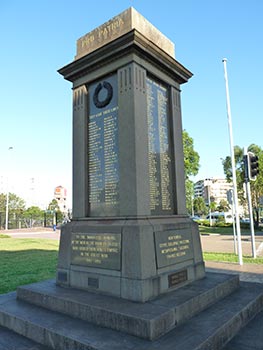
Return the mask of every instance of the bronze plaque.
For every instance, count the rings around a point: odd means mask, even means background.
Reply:
[[[187,274],[187,270],[184,270],[168,275],[168,284],[169,288],[173,287],[186,281],[187,281],[188,277]]]
[[[121,234],[111,233],[75,233],[72,235],[71,246],[71,262],[75,265],[95,267],[114,270],[121,270]]]
[[[183,262],[189,260],[193,258],[193,252],[191,234],[191,228],[190,226],[186,228],[155,232],[155,243],[157,262],[157,267],[160,268]]]

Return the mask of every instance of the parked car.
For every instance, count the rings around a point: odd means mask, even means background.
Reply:
[[[195,215],[196,216],[191,216],[191,219],[194,221],[200,221],[201,219],[199,216]]]
[[[233,217],[231,213],[225,212],[212,212],[205,218],[208,220],[210,220],[211,217],[212,222],[216,222],[222,218],[225,222],[226,223],[233,223]]]
[[[241,218],[240,221],[240,223],[245,223],[249,224],[250,223],[250,219],[248,218]]]

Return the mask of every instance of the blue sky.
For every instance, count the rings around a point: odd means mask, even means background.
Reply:
[[[1,40],[0,63],[1,78],[0,93],[0,131],[0,193],[8,176],[10,189],[42,205],[46,204],[52,199],[54,187],[62,184],[71,194],[71,166],[72,97],[71,83],[66,81],[56,72],[60,68],[74,60],[77,39],[126,9],[132,6],[175,43],[175,58],[194,74],[188,83],[182,86],[182,108],[183,126],[194,140],[195,149],[199,153],[201,166],[196,181],[201,178],[224,176],[220,159],[230,154],[229,137],[226,108],[225,86],[222,59],[226,56],[228,73],[233,129],[234,144],[244,147],[254,143],[262,147],[262,133],[263,101],[262,90],[263,72],[262,68],[263,48],[262,42],[263,32],[262,16],[263,10],[263,1],[259,0],[198,0],[166,0],[160,1],[140,0],[102,0],[98,1],[78,0],[2,0],[0,4],[0,33]],[[11,145],[14,150],[7,150]]]

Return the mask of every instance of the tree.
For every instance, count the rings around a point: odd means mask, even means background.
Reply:
[[[248,147],[248,151],[255,153],[259,159],[259,173],[257,177],[256,181],[250,181],[251,193],[252,205],[256,214],[254,219],[257,227],[259,223],[259,215],[260,199],[263,195],[263,150],[258,145],[252,144]],[[246,203],[246,199],[244,197],[244,185],[243,187],[244,179],[244,172],[243,151],[241,147],[235,145],[234,149],[236,168],[237,185],[238,197],[241,205],[244,205]],[[227,180],[232,181],[232,173],[231,160],[228,155],[222,162],[225,175],[226,175]]]
[[[63,214],[60,209],[58,203],[59,202],[55,199],[54,199],[49,203],[48,208],[48,210],[52,212],[52,216],[54,213],[58,222],[62,222],[63,220]]]
[[[192,213],[193,201],[194,189],[193,182],[188,177],[197,175],[200,166],[199,162],[200,158],[198,153],[194,150],[194,144],[193,140],[185,130],[184,129],[182,134],[183,138],[183,143],[184,159],[185,177],[186,199],[186,205],[188,213]]]
[[[216,211],[217,207],[217,205],[215,201],[213,201],[210,199],[211,200],[210,204],[210,208],[211,212]]]
[[[243,185],[244,181],[244,173],[243,154],[243,150],[240,146],[235,146],[234,149],[234,153],[236,169],[237,189],[238,194],[238,198],[241,205],[245,205],[244,193],[244,189]],[[222,162],[225,175],[228,182],[232,182],[232,166],[231,157],[227,156]]]
[[[200,158],[198,153],[194,150],[194,144],[193,140],[185,130],[183,130],[183,135],[182,133],[183,139],[183,143],[184,159],[185,175],[187,180],[190,176],[194,176],[198,173],[200,166],[199,162]]]
[[[9,211],[13,213],[15,212],[19,212],[22,208],[23,211],[25,208],[25,201],[14,193],[9,193],[9,202],[8,200],[9,207]],[[0,196],[0,210],[1,212],[5,212],[6,208],[6,194],[1,193]]]
[[[53,200],[49,203],[48,208],[48,210],[59,210],[59,207],[58,203],[56,199],[51,199]]]
[[[32,206],[28,208],[23,212],[23,220],[27,227],[32,227],[38,221],[42,221],[43,219],[43,210],[36,206]]]
[[[21,214],[25,209],[25,201],[14,193],[9,193],[8,208],[8,213],[9,218],[14,220],[15,219],[21,215]],[[1,193],[0,196],[0,226],[4,224],[6,212],[6,202],[7,198],[6,194]]]
[[[187,178],[185,182],[186,198],[186,204],[187,210],[190,215],[191,215],[195,214],[193,212],[194,209],[193,205],[194,191],[194,185],[192,181],[188,179]]]
[[[217,208],[219,212],[225,212],[229,211],[230,207],[229,208],[229,203],[225,200],[221,200],[219,203],[219,204]]]
[[[207,209],[205,201],[203,197],[196,197],[194,200],[194,212],[200,216],[203,215],[207,214]]]

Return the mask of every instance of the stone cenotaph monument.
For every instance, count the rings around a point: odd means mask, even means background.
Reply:
[[[133,8],[130,8],[81,38],[77,42],[77,54],[73,62],[58,71],[73,84],[73,220],[62,227],[56,279],[49,280],[18,287],[16,292],[0,295],[0,349],[76,350],[216,350],[226,349],[225,345],[256,315],[263,309],[263,296],[262,285],[254,283],[239,283],[239,275],[205,272],[198,227],[187,215],[185,201],[184,158],[183,154],[180,95],[180,86],[193,75],[174,58],[174,45]],[[246,341],[252,339],[250,333],[244,333]],[[254,323],[248,330],[256,327]]]
[[[56,284],[114,296],[138,302],[145,302],[205,276],[198,227],[188,216],[186,211],[185,184],[180,95],[180,85],[187,82],[192,75],[174,56],[174,44],[133,8],[129,9],[77,40],[77,53],[73,62],[60,69],[59,73],[73,83],[73,220],[62,228]]]

